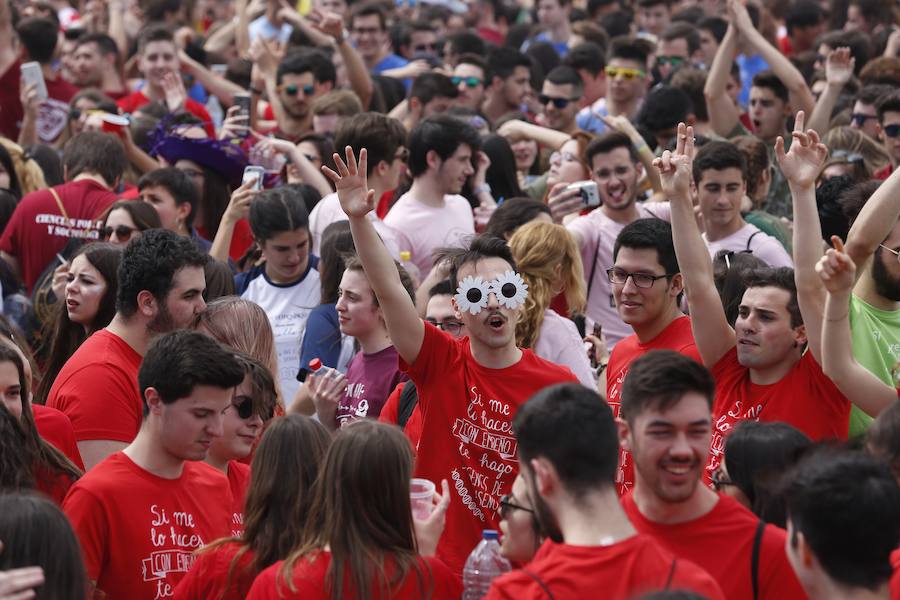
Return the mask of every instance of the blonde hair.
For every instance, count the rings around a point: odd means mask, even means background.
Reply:
[[[866,178],[879,169],[890,163],[890,157],[880,144],[861,131],[848,126],[831,128],[824,136],[822,141],[831,152],[839,150],[852,154],[857,154],[861,156],[865,166]],[[830,157],[823,169],[832,164],[845,164],[849,162],[846,158],[837,159]]]
[[[7,138],[0,136],[0,142],[10,155],[20,186],[22,196],[37,190],[49,187],[46,183],[43,171],[36,161],[26,155],[25,150],[20,146]]]
[[[509,240],[509,245],[516,263],[519,273],[528,285],[528,295],[516,329],[517,346],[531,349],[538,339],[545,312],[557,291],[553,286],[561,283],[571,315],[584,312],[586,301],[583,266],[579,249],[572,235],[562,226],[544,222],[531,222],[519,228]]]
[[[224,296],[210,302],[204,312],[200,314],[193,328],[204,330],[221,343],[247,354],[266,367],[273,376],[277,395],[277,405],[284,410],[284,403],[277,376],[278,371],[274,335],[266,313],[258,304],[233,296]]]

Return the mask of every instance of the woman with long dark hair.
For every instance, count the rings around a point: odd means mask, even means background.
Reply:
[[[176,588],[174,596],[176,600],[237,600],[245,598],[257,574],[277,561],[285,559],[300,540],[303,528],[308,519],[313,487],[331,438],[324,426],[309,417],[290,415],[276,420],[264,434],[253,458],[250,483],[243,512],[243,533],[237,536],[216,541],[200,552],[193,566]]]
[[[247,600],[263,600],[279,598],[327,599],[336,600],[409,599],[458,600],[462,591],[459,579],[440,560],[420,555],[433,553],[433,547],[425,548],[421,538],[417,542],[417,530],[442,520],[449,501],[449,487],[444,480],[442,501],[426,522],[414,521],[411,510],[410,492],[413,458],[410,444],[399,428],[364,419],[350,423],[338,432],[327,452],[322,470],[314,486],[314,499],[307,518],[302,541],[284,562],[273,565],[258,575]]]
[[[67,282],[65,286],[64,301],[55,303],[55,317],[45,324],[44,339],[48,340],[48,353],[43,376],[37,390],[35,401],[40,404],[45,403],[51,387],[59,372],[78,347],[93,333],[107,326],[115,314],[115,302],[118,283],[117,272],[122,253],[121,248],[109,243],[95,243],[81,247],[70,262]]]

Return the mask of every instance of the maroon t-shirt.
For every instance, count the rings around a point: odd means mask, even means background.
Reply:
[[[53,143],[63,131],[67,122],[70,100],[80,90],[57,74],[55,79],[44,78],[49,98],[41,103],[37,126],[37,132],[40,143]],[[0,78],[0,134],[13,140],[17,140],[23,116],[23,110],[20,100],[21,60],[16,60]]]
[[[390,346],[380,351],[372,354],[357,353],[348,365],[346,376],[348,381],[344,397],[338,405],[336,419],[339,427],[361,417],[377,418],[388,397],[398,383],[409,378],[398,369],[398,354],[394,346]]]
[[[97,219],[116,199],[115,194],[94,180],[84,179],[67,183],[53,188],[57,192],[69,219],[65,218],[51,192],[45,188],[25,195],[16,208],[0,239],[0,249],[18,259],[26,289],[30,296],[38,278],[57,253],[62,250],[70,239],[76,238],[98,240],[100,223]]]

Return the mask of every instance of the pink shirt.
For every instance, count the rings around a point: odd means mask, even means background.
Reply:
[[[574,323],[551,309],[547,309],[542,322],[538,338],[533,348],[534,353],[540,357],[560,365],[568,367],[578,379],[581,384],[593,390],[597,391],[597,380],[591,368],[583,342]]]
[[[761,260],[771,267],[793,267],[792,259],[778,240],[762,231],[750,223],[746,223],[743,227],[733,234],[713,242],[707,241],[706,234],[702,235],[712,257],[721,250],[729,250],[735,252],[751,251],[753,255]]]
[[[445,247],[461,247],[465,245],[468,237],[474,235],[474,220],[472,208],[464,197],[457,195],[445,195],[442,207],[429,206],[413,198],[409,192],[399,198],[385,218],[385,223],[406,236],[410,245],[400,250],[409,250],[411,254],[411,261],[417,268],[423,280],[433,267],[432,253],[437,249]]]
[[[623,322],[617,312],[606,270],[613,266],[613,248],[617,237],[626,224],[614,221],[604,214],[603,209],[599,208],[586,215],[577,218],[567,225],[568,230],[577,235],[589,288],[586,313],[591,321],[602,323],[603,331],[610,349],[621,339],[633,333],[631,327]],[[669,203],[638,203],[637,207],[641,218],[650,218],[655,217],[667,221],[671,220]]]
[[[312,241],[312,254],[320,256],[321,242],[324,231],[329,225],[335,222],[347,220],[347,216],[343,211],[336,193],[332,193],[322,198],[313,209],[309,216],[310,230]],[[372,211],[368,215],[392,257],[396,260],[400,260],[400,248],[406,249],[409,245],[404,235],[387,225]]]

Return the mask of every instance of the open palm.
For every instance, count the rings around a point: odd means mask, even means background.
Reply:
[[[826,146],[820,142],[818,134],[812,129],[803,132],[805,116],[803,111],[799,111],[796,118],[795,128],[792,134],[793,141],[789,152],[785,153],[783,140],[780,136],[776,141],[775,149],[778,162],[782,172],[790,184],[801,187],[806,187],[814,185],[828,154]]]
[[[335,152],[333,156],[337,172],[326,166],[321,167],[323,172],[334,183],[342,209],[350,217],[363,217],[375,208],[375,191],[367,188],[367,152],[365,148],[361,149],[358,162],[351,147],[347,146],[345,150],[346,162]]]

